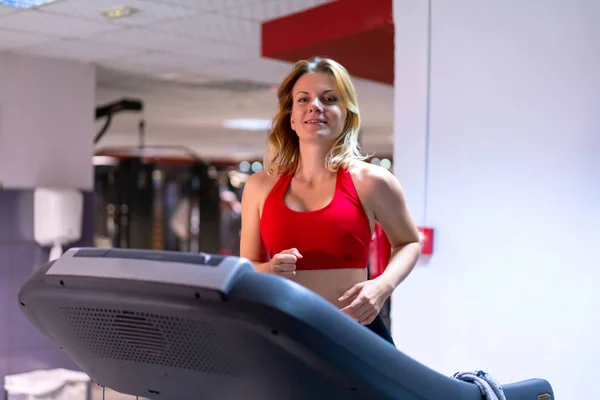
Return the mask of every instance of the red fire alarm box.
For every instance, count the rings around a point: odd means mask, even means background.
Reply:
[[[421,255],[431,255],[433,252],[434,233],[434,229],[430,227],[418,227],[421,245]]]

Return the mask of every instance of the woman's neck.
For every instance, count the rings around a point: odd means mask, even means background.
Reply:
[[[325,179],[330,178],[332,173],[328,170],[325,164],[325,161],[328,150],[323,148],[322,146],[304,146],[300,143],[300,155],[297,169],[295,173],[295,177],[309,184],[317,183]]]

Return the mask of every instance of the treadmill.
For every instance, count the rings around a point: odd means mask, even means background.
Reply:
[[[411,358],[313,292],[285,278],[257,272],[251,262],[244,258],[211,254],[125,249],[71,248],[60,257],[35,271],[21,288],[18,297],[20,308],[32,324],[58,346],[97,384],[121,393],[152,399],[187,400],[311,400],[485,400],[476,384],[443,375]],[[529,379],[502,386],[507,400],[554,400],[552,386],[545,379]]]

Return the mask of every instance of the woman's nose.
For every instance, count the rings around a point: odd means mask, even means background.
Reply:
[[[315,100],[311,102],[311,111],[315,110],[318,111],[322,111],[323,109],[323,108],[319,100],[317,99],[315,99]]]

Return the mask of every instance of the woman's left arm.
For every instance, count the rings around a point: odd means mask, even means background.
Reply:
[[[391,257],[385,270],[381,275],[374,279],[356,284],[340,297],[339,301],[350,303],[341,310],[357,320],[363,324],[370,324],[381,310],[385,301],[399,285],[403,282],[413,269],[419,257],[421,249],[418,231],[408,210],[401,185],[395,177],[388,171],[379,167],[369,166],[364,182],[367,201],[377,221],[385,232],[392,247]]]
[[[376,220],[385,232],[392,247],[392,252],[388,265],[385,270],[377,279],[385,283],[391,292],[401,284],[412,271],[419,257],[421,249],[417,228],[407,207],[402,187],[394,175],[381,167],[377,172],[372,172],[372,198],[371,202]]]

